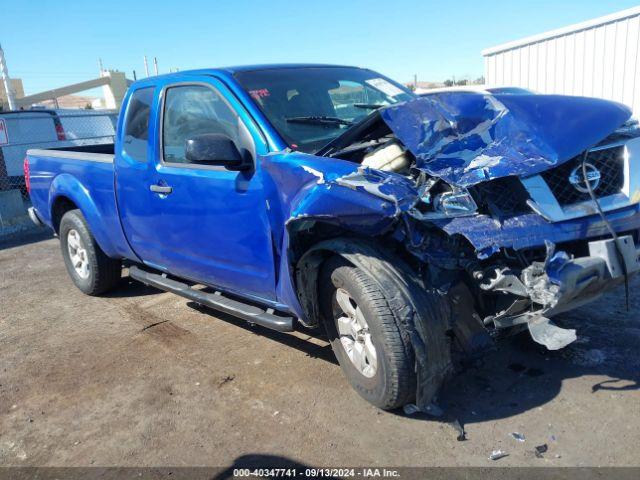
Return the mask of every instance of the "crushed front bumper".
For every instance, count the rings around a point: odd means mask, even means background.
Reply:
[[[497,328],[506,328],[527,323],[533,339],[553,350],[561,348],[575,339],[575,331],[561,329],[549,321],[549,317],[578,307],[596,299],[601,295],[624,282],[625,275],[630,276],[640,271],[640,249],[637,248],[631,235],[619,236],[619,246],[622,256],[618,254],[614,238],[588,242],[589,256],[571,258],[563,251],[556,252],[553,244],[547,243],[547,255],[544,262],[534,262],[517,275],[507,269],[502,270],[496,269],[495,276],[479,286],[489,292],[509,294],[514,301],[496,315],[485,319],[485,323],[492,323]]]

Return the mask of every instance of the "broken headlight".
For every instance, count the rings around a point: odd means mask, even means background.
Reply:
[[[455,187],[450,191],[444,192],[434,196],[433,201],[434,210],[443,214],[448,217],[465,216],[475,214],[477,210],[477,205],[469,192],[465,189]]]

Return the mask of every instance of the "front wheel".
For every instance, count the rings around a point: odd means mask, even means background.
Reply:
[[[59,234],[63,259],[68,272],[74,284],[84,293],[90,295],[98,295],[112,289],[118,282],[121,277],[121,262],[106,255],[102,250],[91,233],[84,217],[80,210],[71,210],[64,214],[60,223]]]
[[[352,386],[365,400],[382,409],[394,409],[412,401],[416,391],[413,354],[410,344],[403,338],[400,329],[383,291],[368,273],[350,264],[340,257],[333,257],[326,262],[321,272],[320,299],[323,317],[330,343],[343,372]]]

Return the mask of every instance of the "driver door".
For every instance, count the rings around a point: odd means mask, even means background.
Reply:
[[[147,239],[138,235],[129,239],[135,252],[147,263],[181,277],[260,299],[275,300],[275,276],[270,227],[267,216],[260,167],[255,160],[258,152],[266,153],[266,146],[243,108],[219,81],[206,76],[202,81],[162,85],[157,109],[158,131],[152,161],[148,163],[147,183],[139,187],[146,189],[147,205],[139,207],[148,214],[138,218],[137,232],[145,231]],[[232,139],[240,150],[248,150],[254,160],[254,169],[243,172],[228,170],[224,167],[191,163],[185,156],[185,144],[188,139],[207,133],[223,134]]]

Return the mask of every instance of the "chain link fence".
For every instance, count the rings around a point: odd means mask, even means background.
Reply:
[[[117,118],[117,112],[109,110],[26,110],[11,112],[0,112],[0,239],[30,230],[32,226],[27,213],[30,202],[24,179],[24,160],[27,150],[32,149],[62,148],[72,146],[114,143]]]

